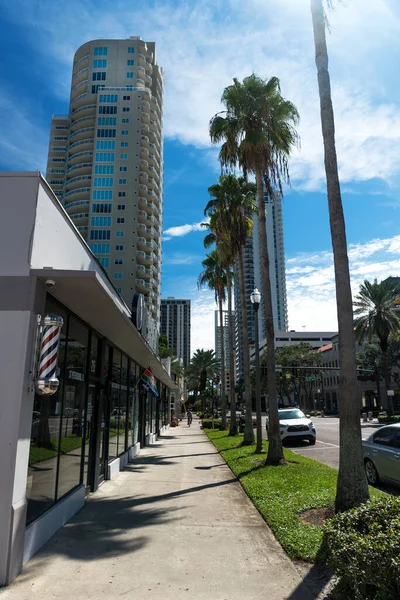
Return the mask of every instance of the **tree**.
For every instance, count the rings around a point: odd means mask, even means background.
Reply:
[[[285,395],[290,405],[292,394],[296,403],[300,404],[300,392],[303,390],[308,401],[308,408],[312,408],[313,392],[321,377],[318,367],[321,362],[321,356],[308,342],[300,342],[299,344],[282,347],[276,350],[276,362],[282,369],[278,377],[278,390],[282,400]],[[315,370],[311,369],[315,366]]]
[[[253,226],[252,215],[258,210],[255,203],[256,187],[253,183],[248,182],[244,177],[237,177],[232,174],[220,176],[218,184],[209,187],[209,192],[212,198],[208,203],[204,211],[206,215],[211,216],[216,213],[224,230],[223,234],[230,245],[230,254],[238,263],[241,304],[242,330],[239,334],[243,340],[244,370],[244,393],[246,409],[244,437],[243,445],[251,445],[254,441],[254,435],[252,419],[252,411],[250,371],[249,335],[247,318],[243,258],[243,250],[252,231]]]
[[[281,96],[279,79],[275,77],[264,80],[253,74],[240,83],[235,77],[233,85],[226,87],[221,98],[226,110],[215,115],[210,122],[210,138],[213,143],[222,143],[219,157],[222,169],[229,170],[238,165],[242,168],[245,176],[250,172],[256,176],[259,224],[260,256],[262,271],[262,288],[267,341],[269,393],[269,442],[267,464],[277,465],[284,461],[282,444],[280,434],[275,373],[275,340],[266,228],[266,217],[264,191],[273,199],[276,187],[282,193],[282,181],[289,181],[288,160],[292,147],[298,143],[298,136],[295,127],[300,117],[294,105]]]
[[[311,6],[320,102],[320,111],[323,141],[330,227],[333,251],[339,338],[340,377],[339,382],[340,424],[340,447],[339,470],[335,506],[336,511],[343,511],[359,505],[370,498],[364,470],[361,437],[361,428],[359,406],[355,400],[358,396],[358,391],[353,323],[352,298],[345,226],[339,179],[335,141],[335,133],[334,114],[332,101],[325,30],[326,23],[322,0],[311,0]]]
[[[232,283],[233,275],[232,271],[233,259],[233,253],[231,241],[231,233],[229,227],[227,227],[228,221],[226,214],[229,211],[222,199],[218,210],[215,205],[210,214],[210,221],[202,225],[209,229],[210,233],[205,236],[204,243],[205,249],[215,244],[215,246],[225,270],[226,277],[228,308],[228,322],[230,378],[230,406],[231,410],[229,435],[237,435],[236,411],[234,373],[234,346],[233,329],[232,306]]]
[[[193,377],[197,379],[198,385],[198,390],[200,393],[206,390],[208,380],[213,378],[219,374],[219,365],[213,350],[209,350],[197,349],[191,359],[189,367],[189,373]]]
[[[165,358],[172,357],[173,355],[173,349],[169,347],[168,341],[168,337],[165,335],[160,335],[159,338],[158,348],[159,352],[159,357],[161,358]]]
[[[370,343],[373,338],[377,338],[382,356],[382,364],[385,386],[385,392],[384,397],[387,397],[387,390],[391,389],[391,372],[388,353],[390,335],[400,335],[400,296],[398,286],[389,279],[379,282],[375,279],[373,283],[366,280],[360,286],[360,290],[354,302],[355,311],[354,312],[355,318],[354,323],[356,339],[361,343],[367,339]],[[393,406],[389,405],[390,413]]]
[[[225,331],[223,315],[223,305],[226,300],[226,273],[217,250],[214,250],[206,255],[206,259],[201,262],[204,269],[198,278],[198,287],[201,288],[206,285],[215,292],[215,300],[218,304],[219,310],[220,332],[221,358],[220,364],[221,374],[221,412],[222,420],[221,429],[226,429],[226,411],[225,388]]]

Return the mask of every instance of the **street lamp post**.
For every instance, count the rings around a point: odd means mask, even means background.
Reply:
[[[261,401],[260,378],[259,342],[258,312],[259,307],[261,300],[261,294],[256,287],[249,297],[253,305],[255,317],[255,368],[256,390],[256,426],[257,438],[256,453],[260,453],[263,451],[262,446],[262,434],[261,411]]]

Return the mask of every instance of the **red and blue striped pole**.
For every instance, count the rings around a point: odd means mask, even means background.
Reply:
[[[38,374],[36,382],[36,390],[38,394],[45,395],[52,395],[58,390],[59,382],[56,376],[57,364],[57,360],[61,329],[63,325],[63,321],[62,317],[55,315],[46,315],[43,320],[43,324],[38,369]]]

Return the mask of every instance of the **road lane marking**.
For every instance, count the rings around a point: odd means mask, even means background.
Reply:
[[[330,446],[334,447],[339,448],[339,445],[334,444],[325,442],[320,440],[316,440],[320,443]]]

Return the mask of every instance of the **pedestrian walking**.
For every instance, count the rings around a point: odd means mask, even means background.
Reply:
[[[193,419],[192,412],[189,410],[188,410],[187,415],[188,423],[189,428],[191,424]]]

